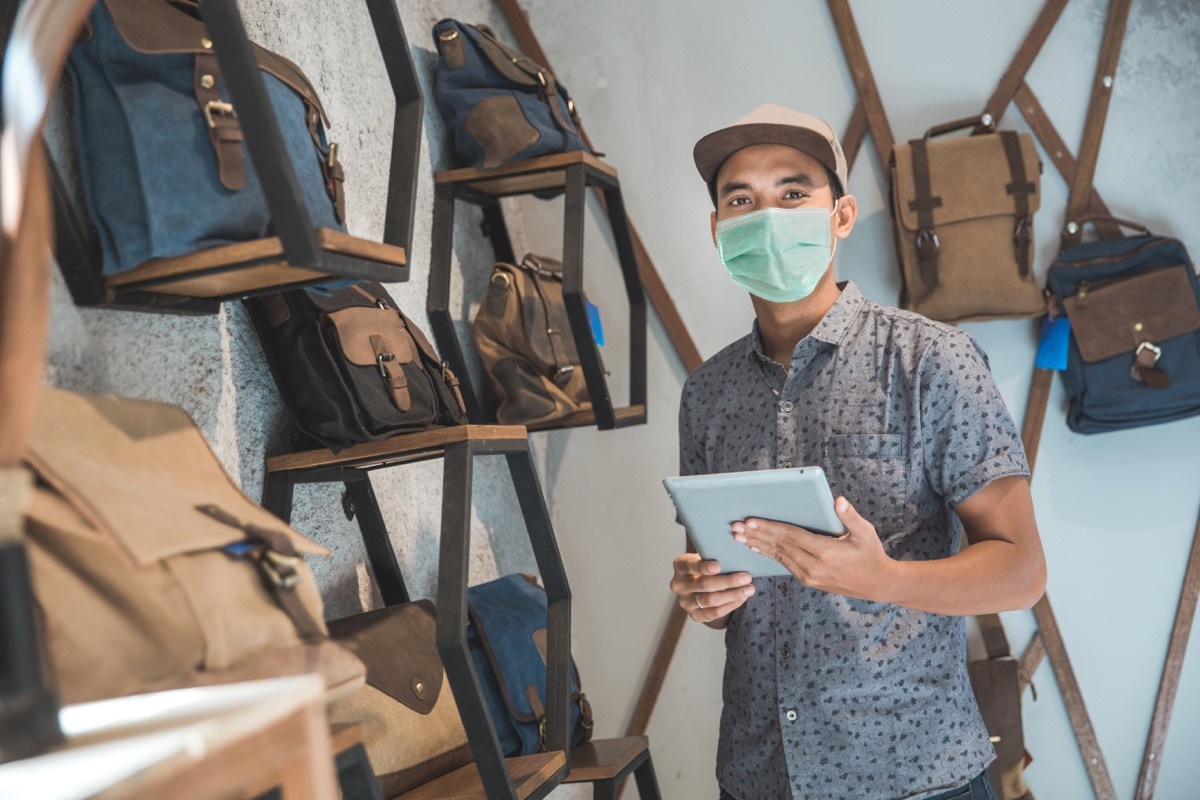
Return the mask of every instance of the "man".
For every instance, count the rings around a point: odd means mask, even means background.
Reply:
[[[984,772],[994,754],[967,679],[964,615],[1030,608],[1045,591],[1045,566],[1027,481],[1029,471],[1019,436],[975,341],[955,328],[865,300],[853,283],[836,284],[831,262],[836,240],[848,237],[856,219],[856,200],[846,193],[847,166],[838,139],[827,122],[771,104],[697,142],[693,157],[715,203],[711,230],[732,281],[749,291],[756,318],[753,331],[703,364],[684,386],[680,412],[681,475],[819,465],[826,471],[846,533],[837,539],[761,518],[735,522],[730,536],[787,566],[792,577],[752,579],[748,574],[721,574],[721,565],[690,553],[675,558],[671,589],[692,619],[726,631],[726,662],[717,768],[722,797],[734,800],[992,798]]]

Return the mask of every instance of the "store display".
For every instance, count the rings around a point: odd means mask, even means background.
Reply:
[[[323,676],[332,697],[362,685],[364,667],[354,656],[328,639],[320,594],[303,556],[326,553],[246,497],[224,471],[199,430],[181,408],[161,403],[44,389],[28,450],[28,464],[39,480],[27,510],[25,536],[53,682],[64,702],[70,703],[182,687],[315,672]]]
[[[467,422],[456,376],[439,357],[421,330],[407,317],[380,284],[368,283],[329,291],[303,290],[268,295],[246,301],[280,394],[299,427],[312,438],[333,449],[413,431]]]
[[[1078,433],[1096,433],[1167,422],[1200,414],[1200,280],[1184,245],[1176,239],[1154,235],[1139,224],[1107,218],[1138,230],[1140,235],[1083,243],[1064,249],[1048,271],[1048,287],[1056,313],[1067,317],[1071,332],[1066,369],[1062,374],[1070,402],[1067,421],[1070,428]],[[1091,216],[1082,218],[1081,223],[1098,220]]]
[[[564,303],[562,263],[547,257],[527,253],[519,265],[499,262],[494,265],[487,294],[473,322],[473,339],[491,385],[499,401],[496,417],[502,424],[527,424],[551,421],[578,411],[590,409],[586,383]]]
[[[1032,274],[1032,219],[1039,206],[1040,163],[1032,136],[1008,131],[935,141],[933,137],[989,122],[981,117],[971,117],[931,128],[922,138],[893,146],[891,157],[891,196],[895,238],[903,282],[901,306],[942,322],[1038,316],[1044,309],[1043,295]]]
[[[455,148],[463,162],[477,168],[493,168],[532,157],[575,150],[589,150],[580,137],[578,116],[567,91],[550,70],[500,42],[489,28],[443,19],[432,28],[439,51],[435,89],[439,110],[452,134]]]
[[[546,723],[547,602],[546,593],[532,576],[516,574],[471,587],[468,591],[468,639],[476,669],[503,752],[507,756],[525,755],[545,751]],[[591,706],[582,691],[578,671],[572,658],[570,692],[572,745],[580,745],[590,740],[593,726]]]
[[[260,239],[273,234],[271,215],[254,167],[245,154],[242,130],[194,0],[103,0],[93,11],[89,23],[67,62],[73,91],[81,182],[88,212],[99,234],[105,275],[126,272],[152,259],[179,256],[218,246]],[[344,231],[343,169],[337,158],[337,146],[326,142],[327,116],[309,80],[294,63],[261,47],[253,48],[313,227]]]

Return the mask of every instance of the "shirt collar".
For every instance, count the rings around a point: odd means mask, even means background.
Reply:
[[[866,300],[854,283],[850,281],[839,282],[840,295],[831,308],[808,336],[797,344],[797,348],[809,337],[835,346],[839,345],[864,304]],[[769,359],[763,350],[759,326],[757,319],[753,323],[752,334],[748,337],[748,347],[747,354]]]

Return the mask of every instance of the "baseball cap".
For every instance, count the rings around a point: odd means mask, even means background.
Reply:
[[[848,170],[843,151],[837,136],[829,124],[814,116],[775,104],[766,104],[759,107],[733,125],[706,135],[696,143],[693,154],[697,169],[706,183],[711,185],[721,165],[735,152],[746,147],[762,144],[778,144],[792,147],[813,157],[835,175],[842,191],[846,191]]]

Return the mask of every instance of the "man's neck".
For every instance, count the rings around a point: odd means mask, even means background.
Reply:
[[[826,272],[811,295],[791,303],[772,303],[751,295],[763,348],[766,355],[785,367],[790,364],[793,352],[800,341],[814,330],[840,296],[831,267]]]

